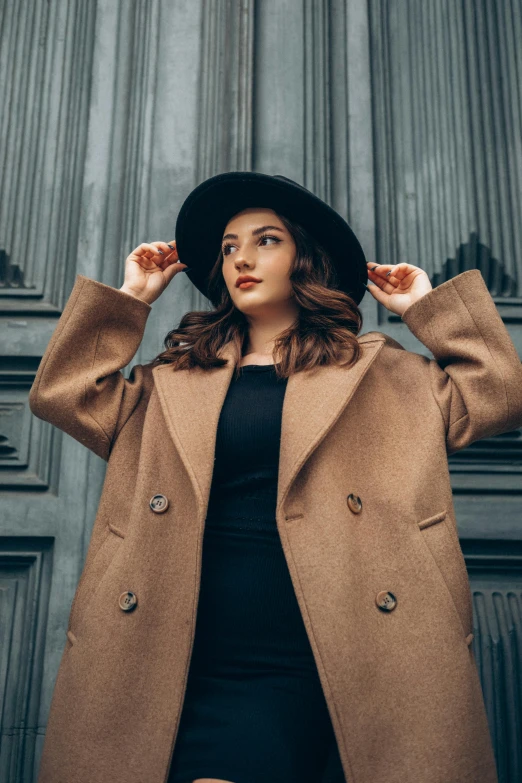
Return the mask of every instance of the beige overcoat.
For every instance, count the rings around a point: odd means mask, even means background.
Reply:
[[[472,648],[472,603],[467,573],[457,534],[447,456],[478,439],[522,426],[522,364],[479,270],[468,270],[435,288],[407,309],[401,318],[436,358],[409,351],[378,330],[358,337],[363,353],[354,367],[328,366],[290,376],[283,404],[276,519],[281,542],[330,713],[347,783],[497,783],[497,776],[480,683]],[[73,600],[46,733],[38,783],[166,783],[183,702],[197,612],[204,524],[212,477],[217,422],[237,359],[231,342],[222,349],[228,364],[218,369],[173,371],[171,365],[134,365],[128,380],[121,373],[138,350],[151,307],[130,295],[79,274],[41,363],[29,396],[31,411],[81,442],[109,463],[84,569]],[[169,506],[160,514],[149,503],[155,495],[164,495]]]

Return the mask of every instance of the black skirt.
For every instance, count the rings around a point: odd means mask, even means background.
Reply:
[[[242,783],[320,783],[330,756],[329,780],[345,781],[330,718],[312,652],[295,595],[277,530],[274,535],[247,533],[222,523],[215,527],[208,519],[203,550],[202,575],[194,644],[185,699],[170,770],[169,783],[181,783],[207,777]],[[332,768],[332,751],[336,757]]]

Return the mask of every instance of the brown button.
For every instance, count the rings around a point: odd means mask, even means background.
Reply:
[[[396,597],[389,591],[380,591],[377,595],[375,600],[378,607],[383,611],[392,611],[395,607],[397,603]]]
[[[136,595],[133,592],[127,591],[121,594],[119,598],[119,604],[120,608],[124,611],[130,611],[134,609],[137,604],[138,600]]]
[[[156,513],[162,513],[168,509],[169,503],[167,497],[162,494],[155,494],[151,499],[149,504],[151,509]]]
[[[362,512],[362,503],[361,498],[351,492],[347,497],[347,504],[351,511],[356,514]]]

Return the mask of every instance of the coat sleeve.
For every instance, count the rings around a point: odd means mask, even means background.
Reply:
[[[412,332],[432,353],[436,360],[429,359],[431,388],[443,418],[446,432],[447,453],[452,454],[479,439],[514,430],[522,425],[522,365],[509,333],[498,312],[480,271],[475,269],[461,273],[436,287],[407,308],[401,317]]]
[[[113,442],[139,402],[143,389],[143,365],[132,366],[129,379],[125,379],[121,371],[131,360],[140,345],[151,305],[117,289],[78,274],[74,286],[40,363],[29,396],[29,407],[33,414],[66,432],[107,462]]]

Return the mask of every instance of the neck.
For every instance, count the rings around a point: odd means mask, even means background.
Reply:
[[[295,314],[285,313],[286,314],[275,322],[271,319],[270,323],[254,323],[249,319],[250,324],[248,340],[245,355],[249,355],[254,354],[258,356],[271,357],[274,355],[274,351],[275,341],[278,336],[295,324],[296,318]]]

